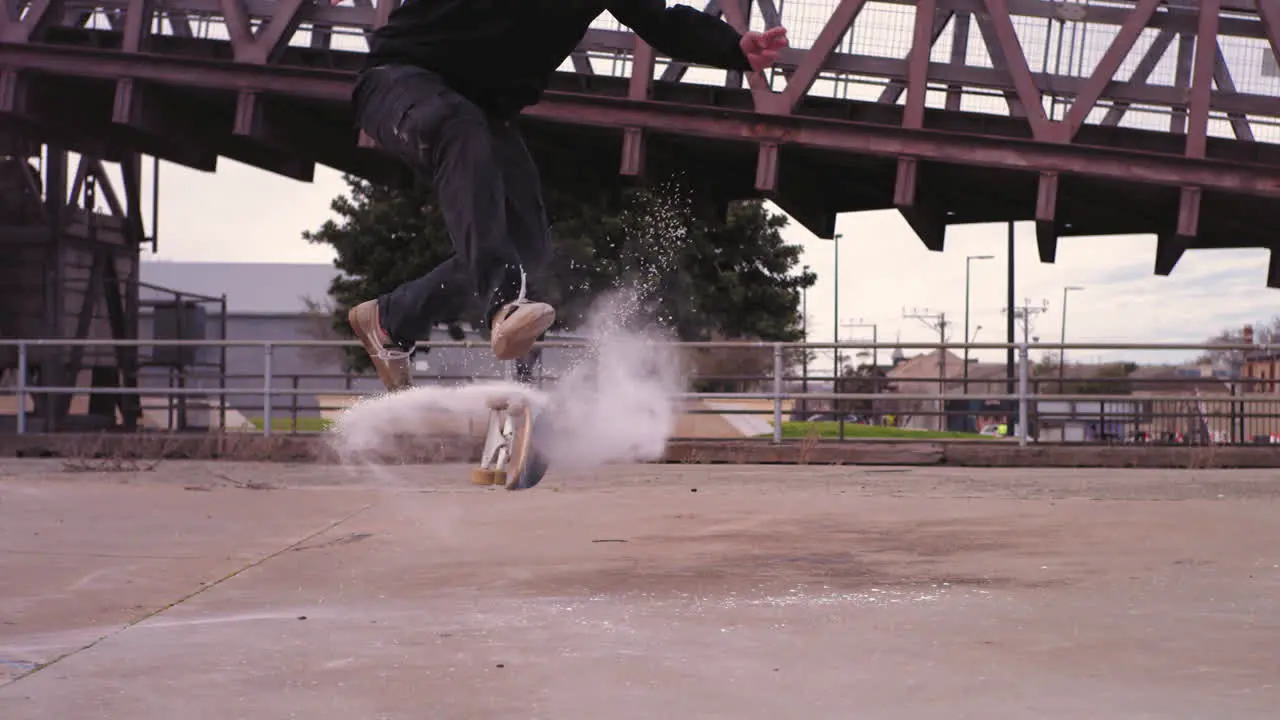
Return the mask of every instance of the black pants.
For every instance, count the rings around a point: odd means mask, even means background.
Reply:
[[[382,325],[395,343],[407,348],[415,341],[427,338],[433,324],[457,322],[477,303],[484,303],[486,323],[495,309],[517,298],[526,279],[533,279],[550,258],[550,239],[539,174],[517,129],[510,123],[490,116],[450,88],[434,73],[410,66],[385,66],[363,71],[352,94],[357,124],[382,148],[396,154],[432,185],[453,242],[454,255],[424,276],[404,284],[378,299]]]

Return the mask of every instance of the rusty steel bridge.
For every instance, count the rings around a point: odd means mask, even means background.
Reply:
[[[1280,72],[1280,0],[712,0],[703,8],[741,29],[785,25],[793,45],[766,74],[726,72],[670,61],[605,15],[594,25],[525,121],[531,147],[548,174],[567,171],[615,182],[678,170],[695,176],[716,201],[767,196],[818,236],[831,238],[838,213],[897,208],[927,247],[940,252],[950,224],[1033,221],[1041,261],[1053,262],[1060,237],[1147,234],[1158,237],[1154,273],[1168,275],[1187,249],[1255,246],[1272,250],[1266,285],[1280,288]],[[221,156],[306,182],[319,164],[385,183],[407,182],[406,170],[355,131],[347,100],[371,30],[387,20],[395,0],[0,0],[0,158],[0,253],[17,261],[0,264],[2,334],[32,337],[131,337],[136,331],[138,251],[154,238],[141,214],[143,156],[213,172]],[[50,378],[75,376],[89,364],[107,364],[127,386],[139,360],[124,348],[90,363],[82,353],[31,359]],[[124,188],[114,188],[104,168],[118,162]],[[82,156],[76,169],[66,163],[68,150]]]

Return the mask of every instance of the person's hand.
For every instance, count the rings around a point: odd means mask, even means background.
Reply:
[[[772,66],[776,61],[781,49],[788,45],[785,27],[776,27],[767,30],[763,33],[755,31],[749,31],[743,34],[740,43],[740,47],[747,59],[753,70],[758,72]]]

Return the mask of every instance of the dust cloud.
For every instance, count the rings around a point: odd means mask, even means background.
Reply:
[[[687,204],[683,194],[669,187],[653,191],[632,212],[625,236],[609,241],[625,243],[626,268],[610,290],[597,296],[577,333],[586,343],[576,350],[568,371],[544,390],[512,382],[488,381],[453,387],[425,386],[362,400],[341,415],[331,432],[331,444],[347,462],[390,449],[406,438],[413,440],[465,436],[481,438],[488,421],[487,398],[497,395],[523,400],[543,412],[552,425],[542,450],[554,473],[560,470],[583,472],[611,463],[659,460],[675,428],[686,383],[673,337],[660,310],[665,281],[676,273],[687,236]]]
[[[602,297],[593,305],[582,333],[586,343],[565,373],[548,391],[513,382],[489,381],[451,387],[425,386],[363,399],[341,414],[331,432],[330,442],[346,461],[392,449],[393,440],[480,436],[488,421],[487,399],[498,396],[527,402],[549,418],[552,430],[542,451],[553,469],[582,471],[613,463],[659,460],[675,427],[684,383],[676,349],[668,344],[666,334],[657,324],[646,322],[635,292],[618,292]]]

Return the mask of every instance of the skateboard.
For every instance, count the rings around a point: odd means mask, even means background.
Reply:
[[[546,439],[551,430],[551,417],[529,398],[507,393],[497,393],[486,399],[489,418],[480,464],[470,472],[472,483],[478,485],[503,485],[509,490],[531,489],[541,481],[548,469],[548,463],[543,450]],[[531,374],[524,363],[517,363],[517,380],[523,384],[532,385]]]

